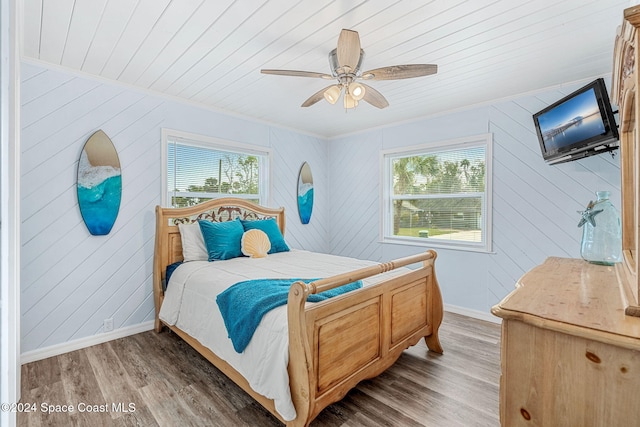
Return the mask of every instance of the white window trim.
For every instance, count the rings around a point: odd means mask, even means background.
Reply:
[[[493,153],[493,133],[487,133],[468,137],[396,148],[380,151],[380,218],[379,239],[381,243],[398,244],[412,246],[461,250],[488,253],[492,252],[492,217],[493,205],[492,201]],[[392,224],[391,200],[390,163],[391,157],[459,149],[469,148],[481,146],[486,147],[485,182],[486,208],[484,227],[484,241],[480,243],[438,240],[437,238],[431,238],[421,241],[413,238],[398,236],[392,236],[391,230]]]
[[[225,151],[238,151],[248,154],[254,154],[266,157],[265,172],[267,178],[266,182],[259,180],[260,189],[259,193],[264,196],[264,200],[260,200],[262,205],[271,206],[272,182],[272,167],[273,150],[269,147],[254,145],[228,140],[172,129],[161,128],[162,155],[161,163],[162,169],[162,192],[161,203],[163,207],[170,207],[168,196],[167,179],[168,141],[173,140],[183,142],[190,145],[197,146],[209,149],[219,149]],[[228,194],[219,194],[218,197],[242,197],[239,195]],[[197,196],[204,196],[201,192]]]

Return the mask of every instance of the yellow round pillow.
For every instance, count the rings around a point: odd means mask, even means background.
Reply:
[[[261,258],[266,257],[268,252],[271,248],[271,244],[267,235],[264,231],[257,229],[251,229],[243,233],[241,241],[241,250],[243,254],[252,258]]]

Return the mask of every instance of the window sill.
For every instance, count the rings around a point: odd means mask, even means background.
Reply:
[[[384,237],[379,243],[386,244],[426,247],[430,248],[474,252],[491,254],[496,253],[485,245],[474,245],[462,243],[454,243],[447,241],[439,240],[435,238],[425,238],[421,240],[409,238],[393,237]]]

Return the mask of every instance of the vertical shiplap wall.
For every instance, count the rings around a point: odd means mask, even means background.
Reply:
[[[160,202],[160,128],[166,127],[244,143],[266,146],[273,150],[271,204],[287,208],[287,240],[293,247],[375,260],[386,260],[418,252],[422,248],[379,243],[380,209],[380,150],[491,132],[494,137],[494,254],[439,250],[438,274],[446,304],[485,312],[511,290],[518,277],[549,255],[579,257],[580,231],[576,226],[578,213],[598,189],[611,189],[614,203],[619,206],[619,162],[606,154],[562,165],[548,166],[542,161],[530,115],[577,88],[580,84],[475,109],[345,137],[330,141],[149,95],[125,87],[25,62],[22,66],[22,166],[21,177],[22,231],[21,299],[22,307],[22,352],[26,352],[102,333],[102,319],[113,318],[115,329],[136,325],[152,319],[151,273],[154,233],[154,206]],[[100,127],[111,137],[121,158],[123,182],[123,200],[117,222],[109,236],[90,236],[78,211],[75,185],[78,156],[86,139]],[[311,165],[316,190],[314,211],[310,225],[301,225],[296,209],[297,173],[305,160]]]
[[[446,304],[489,315],[490,308],[510,292],[521,275],[550,256],[579,257],[581,230],[577,226],[579,215],[589,201],[595,199],[595,190],[611,190],[613,204],[620,208],[619,159],[605,154],[569,163],[552,166],[545,164],[542,159],[532,119],[534,113],[578,88],[582,84],[571,84],[566,87],[474,109],[336,139],[329,142],[329,187],[336,200],[331,205],[330,249],[332,253],[384,261],[419,252],[421,247],[380,243],[380,150],[448,140],[491,132],[494,140],[493,213],[493,254],[438,249],[437,273]]]
[[[292,247],[325,253],[329,253],[328,234],[330,194],[327,190],[328,186],[328,167],[327,163],[328,153],[326,140],[297,134],[279,128],[270,128],[270,139],[274,152],[272,182],[272,195],[278,206],[284,206],[287,213],[286,222],[285,238]],[[297,185],[300,168],[305,161],[310,165],[314,186],[314,204],[311,218],[309,224],[302,224],[300,220],[297,205]]]
[[[329,142],[329,155],[330,175],[329,190],[331,197],[330,215],[332,219],[329,231],[331,253],[363,259],[382,260],[382,246],[378,243],[380,186],[379,152],[383,147],[382,132],[370,132]]]
[[[137,325],[153,319],[152,266],[154,239],[154,209],[161,199],[161,128],[166,127],[228,140],[271,147],[274,154],[272,169],[272,205],[287,207],[288,243],[297,248],[326,251],[326,188],[327,153],[325,140],[161,98],[114,84],[29,63],[22,63],[22,144],[21,199],[22,203],[21,266],[22,353],[102,334],[103,319],[114,318],[114,330]],[[123,196],[119,214],[112,231],[106,236],[91,236],[85,226],[78,209],[76,190],[77,163],[83,146],[89,136],[98,129],[104,130],[116,146],[122,168]],[[297,172],[303,160],[311,160],[319,196],[311,225],[302,227],[297,219],[296,196]]]
[[[154,239],[153,209],[159,200],[158,180],[160,167],[159,131],[163,118],[163,100],[91,80],[25,63],[22,68],[22,169],[21,173],[22,227],[21,281],[22,347],[23,352],[101,333],[104,319],[113,318],[115,329],[133,325],[152,319],[151,273]],[[89,136],[98,129],[103,129],[116,146],[122,167],[123,191],[119,214],[111,233],[106,236],[90,236],[78,209],[76,191],[77,162],[84,144]]]
[[[321,252],[328,252],[326,223],[328,219],[327,168],[327,158],[328,154],[326,140],[288,130],[248,121],[238,117],[215,114],[200,108],[174,103],[167,106],[166,118],[163,123],[164,127],[198,134],[215,136],[225,140],[268,147],[272,149],[271,179],[270,196],[272,207],[285,207],[286,217],[285,238],[292,247],[302,249]],[[297,203],[297,182],[299,170],[305,160],[310,164],[313,176],[315,197],[312,217],[309,224],[302,225],[298,216]]]

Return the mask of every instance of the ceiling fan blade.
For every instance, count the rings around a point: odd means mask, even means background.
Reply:
[[[335,85],[331,85],[331,86],[326,87],[315,93],[305,101],[304,102],[301,106],[302,107],[308,107],[313,105],[323,99],[324,99],[324,92],[330,88]]]
[[[360,83],[365,89],[365,93],[362,99],[367,102],[376,107],[381,109],[386,108],[389,104],[385,97],[378,91],[370,86],[362,83]]]
[[[408,65],[401,65],[384,67],[367,71],[362,73],[362,79],[369,80],[391,80],[411,78],[431,75],[437,73],[437,65],[433,64],[410,64]]]
[[[358,33],[355,31],[343,29],[340,34],[337,46],[337,56],[340,67],[349,67],[351,71],[355,71],[360,58],[361,50],[360,41]]]
[[[333,76],[323,73],[303,71],[291,70],[267,69],[262,69],[261,73],[265,74],[280,75],[286,76],[305,77],[318,78],[331,79],[335,78]]]

